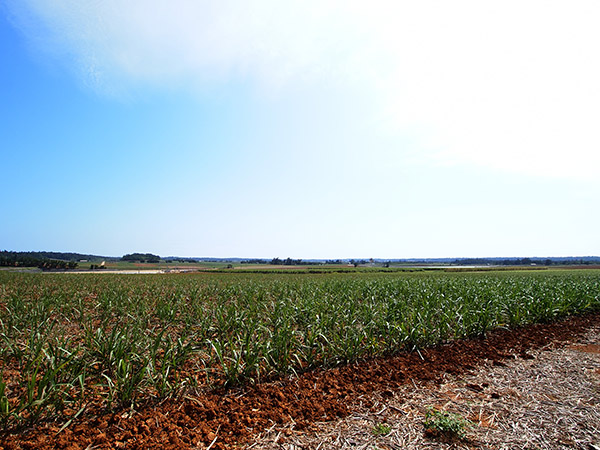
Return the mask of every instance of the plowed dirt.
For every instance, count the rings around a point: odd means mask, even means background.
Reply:
[[[201,393],[145,406],[134,411],[126,410],[115,412],[86,412],[73,424],[59,433],[61,424],[45,423],[31,429],[6,431],[0,434],[0,449],[171,449],[186,449],[201,448],[224,449],[242,447],[254,436],[275,425],[293,422],[295,431],[308,428],[314,423],[345,417],[357,399],[368,404],[370,393],[377,392],[385,398],[404,385],[416,381],[440,381],[445,374],[459,375],[474,370],[484,362],[500,365],[509,358],[529,358],[528,352],[534,349],[552,349],[576,343],[578,337],[591,327],[600,324],[600,313],[594,313],[570,318],[551,324],[540,324],[513,330],[494,330],[485,337],[458,341],[419,351],[407,352],[389,358],[369,360],[329,370],[317,370],[243,389]]]

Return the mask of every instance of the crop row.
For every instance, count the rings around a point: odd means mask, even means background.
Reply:
[[[383,356],[468,336],[480,335],[497,326],[516,326],[600,308],[600,273],[592,271],[549,272],[539,273],[429,274],[330,274],[312,275],[206,274],[190,275],[34,274],[0,273],[0,426],[12,426],[53,417],[67,423],[87,409],[113,407],[133,407],[139,403],[205,389],[253,382],[317,367],[329,367],[369,357]]]

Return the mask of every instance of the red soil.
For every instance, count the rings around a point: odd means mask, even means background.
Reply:
[[[60,424],[48,423],[26,430],[3,432],[0,436],[0,449],[112,449],[116,448],[139,449],[180,449],[203,448],[224,449],[242,446],[253,436],[276,424],[295,422],[295,430],[306,428],[316,421],[332,420],[349,414],[351,405],[359,400],[364,404],[369,402],[369,394],[375,391],[390,397],[394,389],[413,380],[439,380],[444,372],[458,374],[473,370],[485,360],[501,365],[503,359],[518,357],[528,358],[528,351],[537,348],[552,348],[573,343],[590,325],[600,323],[600,313],[573,317],[556,323],[535,325],[515,330],[498,330],[488,333],[487,337],[459,341],[416,352],[406,352],[390,358],[365,361],[329,370],[316,370],[292,377],[237,390],[202,393],[143,407],[134,412],[129,411],[88,413],[60,433]]]

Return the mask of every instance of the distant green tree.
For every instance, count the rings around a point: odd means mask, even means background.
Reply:
[[[149,253],[141,254],[143,253],[133,253],[124,255],[121,259],[124,261],[134,262],[151,263],[156,263],[160,262],[160,256]]]

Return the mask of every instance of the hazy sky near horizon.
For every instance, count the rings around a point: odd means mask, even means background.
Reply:
[[[0,4],[0,148],[3,189],[0,228],[0,249],[71,251],[115,256],[133,252],[150,252],[162,255],[321,258],[369,257],[373,258],[600,255],[600,55],[600,4],[596,1],[400,1],[276,0],[237,1],[6,0]]]

